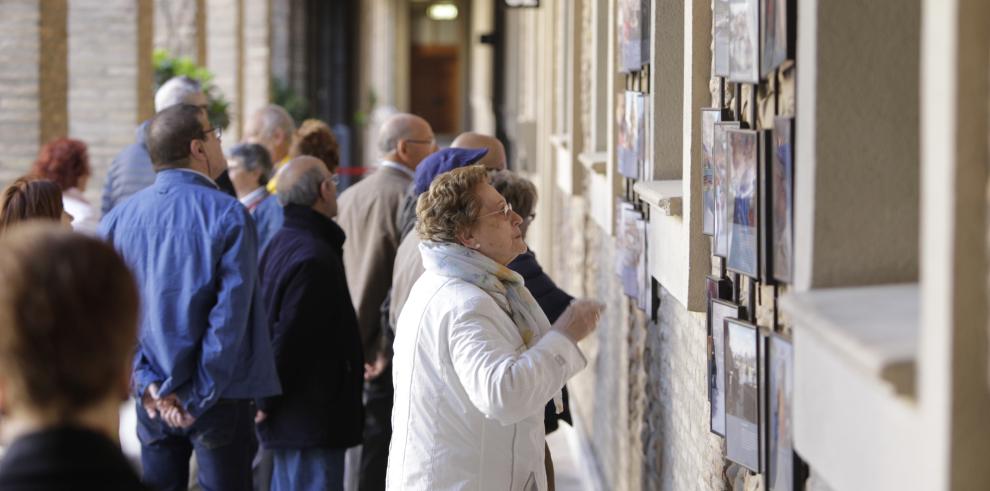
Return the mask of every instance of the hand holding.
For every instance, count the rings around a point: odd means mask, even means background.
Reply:
[[[595,300],[587,299],[573,300],[570,305],[552,326],[552,329],[563,334],[573,341],[577,342],[583,339],[593,332],[597,326],[601,313],[605,308],[604,304]]]

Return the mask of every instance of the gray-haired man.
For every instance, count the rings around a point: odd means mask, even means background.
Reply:
[[[145,121],[137,129],[135,143],[123,149],[113,160],[107,174],[103,190],[101,211],[104,216],[114,207],[125,199],[154,183],[156,177],[145,139],[145,132],[149,121]],[[156,113],[178,104],[190,104],[206,109],[207,99],[198,82],[185,76],[171,78],[159,88],[155,96],[155,107]]]

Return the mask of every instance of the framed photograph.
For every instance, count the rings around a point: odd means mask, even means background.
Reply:
[[[729,152],[727,130],[740,128],[740,122],[725,122],[723,123],[715,123],[713,133],[713,186],[715,216],[714,226],[713,255],[723,258],[727,258],[729,249],[729,221],[730,215],[728,199]]]
[[[786,60],[788,56],[788,41],[789,37],[788,24],[788,6],[789,0],[760,0],[761,19],[763,20],[763,26],[760,44],[762,53],[760,57],[762,63],[761,74],[765,76],[770,73]]]
[[[703,234],[708,235],[714,235],[715,225],[714,164],[714,150],[713,152],[715,124],[722,121],[722,109],[704,108],[701,112],[701,138],[703,173],[702,187],[703,199]]]
[[[639,286],[637,298],[637,305],[640,310],[647,311],[651,293],[651,278],[648,272],[647,263],[647,233],[648,221],[641,217],[636,220],[637,237],[641,240],[641,250],[637,267],[637,277]]]
[[[769,193],[771,207],[772,237],[771,244],[772,274],[774,279],[790,284],[793,280],[793,160],[794,153],[793,140],[794,119],[786,117],[777,117],[774,121],[771,171]]]
[[[729,301],[712,298],[709,302],[708,328],[710,333],[709,372],[710,432],[726,437],[725,386],[726,379],[725,374],[725,320],[731,318],[738,318],[744,316],[744,308]]]
[[[735,319],[730,318],[725,320],[725,421],[727,458],[757,473],[761,472],[760,439],[760,377],[759,362],[761,354],[758,329],[755,325]]]
[[[729,52],[730,70],[729,79],[734,82],[749,83],[758,83],[760,79],[759,46],[759,0],[730,0],[729,7],[730,19],[729,23],[730,29]]]
[[[648,175],[648,162],[646,149],[647,145],[647,138],[646,123],[647,117],[646,110],[648,94],[637,92],[632,92],[633,96],[632,105],[633,114],[632,119],[633,148],[635,153],[636,173],[638,179],[646,179]]]
[[[730,24],[731,18],[729,5],[731,0],[714,0],[713,11],[713,20],[714,26],[713,41],[713,75],[720,77],[728,77],[730,74],[729,48],[730,50],[731,31]]]
[[[641,4],[640,11],[641,15],[640,20],[641,42],[641,47],[640,51],[641,59],[640,63],[641,67],[650,64],[651,49],[650,42],[651,19],[652,11],[651,6],[652,0],[640,0]]]
[[[802,489],[802,484],[806,478],[805,466],[793,449],[793,424],[792,405],[794,378],[793,355],[793,344],[786,338],[777,334],[772,334],[764,338],[766,403],[765,420],[766,460],[764,480],[767,489],[771,491],[792,491]]]
[[[620,174],[631,179],[640,179],[640,161],[643,154],[642,148],[645,135],[643,120],[643,114],[645,110],[645,104],[640,93],[632,91],[625,91],[622,103],[622,110],[617,115],[619,123],[618,128],[617,155]]]
[[[617,8],[618,12],[617,18],[618,22],[618,38],[620,53],[620,71],[627,73],[636,71],[641,68],[642,60],[641,52],[643,43],[641,27],[642,17],[641,12],[643,0],[618,0]]]
[[[759,273],[758,178],[759,135],[758,131],[730,129],[727,133],[729,156],[728,189],[727,198],[729,221],[727,269],[757,279]]]
[[[620,247],[618,254],[620,261],[620,277],[623,287],[624,294],[636,300],[639,306],[641,291],[645,282],[643,278],[645,271],[645,222],[640,213],[631,205],[627,206],[624,202],[622,209],[621,229],[617,230],[621,236],[616,240]]]

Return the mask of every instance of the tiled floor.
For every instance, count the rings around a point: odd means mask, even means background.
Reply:
[[[579,463],[570,442],[576,435],[576,430],[569,425],[561,424],[558,430],[547,437],[547,441],[552,457],[556,479],[556,491],[591,491],[591,487],[585,484],[585,476],[578,467]]]

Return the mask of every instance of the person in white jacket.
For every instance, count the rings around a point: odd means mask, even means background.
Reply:
[[[416,230],[423,242],[420,246],[425,272],[414,285],[398,319],[394,347],[393,372],[395,388],[392,435],[387,472],[387,490],[547,490],[548,480],[544,465],[544,407],[552,398],[560,411],[560,391],[566,381],[587,365],[576,343],[594,330],[604,305],[590,300],[576,300],[552,327],[524,285],[522,277],[505,266],[526,249],[519,226],[523,221],[489,183],[484,166],[470,166],[442,174],[418,200]]]

